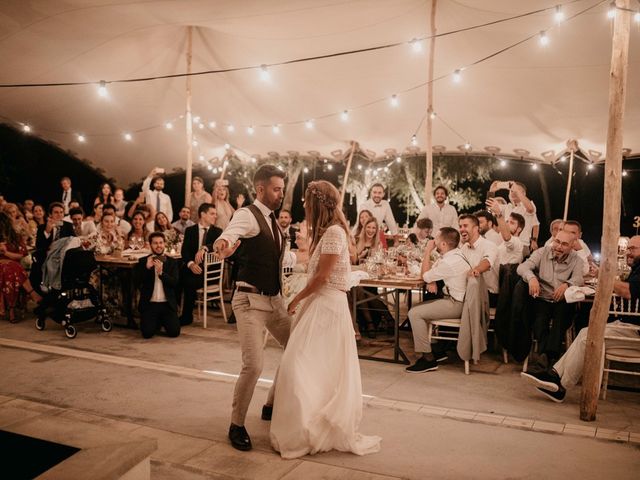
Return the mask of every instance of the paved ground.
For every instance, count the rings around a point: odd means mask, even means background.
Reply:
[[[519,379],[519,365],[502,364],[496,356],[488,355],[465,377],[461,362],[452,362],[436,372],[420,375],[407,375],[399,365],[361,361],[366,405],[361,431],[383,436],[383,450],[375,455],[361,457],[333,452],[293,461],[281,460],[268,444],[268,423],[259,420],[260,407],[281,352],[270,343],[266,350],[265,372],[254,397],[247,425],[255,447],[251,453],[236,452],[226,442],[234,375],[238,372],[240,355],[234,328],[212,317],[208,331],[196,326],[186,328],[178,339],[158,337],[146,342],[135,331],[119,329],[104,334],[90,324],[81,326],[77,339],[67,340],[59,326],[49,322],[44,332],[36,331],[30,318],[17,325],[0,322],[0,360],[3,366],[0,389],[0,427],[35,415],[59,415],[159,439],[159,449],[153,458],[152,477],[160,479],[244,478],[277,479],[492,478],[636,478],[640,467],[640,395],[612,390],[606,402],[600,402],[597,421],[586,424],[578,419],[579,389],[570,393],[565,403],[559,406],[538,396]]]

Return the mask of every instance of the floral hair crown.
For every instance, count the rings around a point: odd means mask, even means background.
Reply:
[[[319,200],[321,204],[327,208],[331,209],[335,209],[337,204],[335,200],[327,196],[327,193],[322,192],[316,185],[312,184],[308,187],[311,194],[312,194]]]

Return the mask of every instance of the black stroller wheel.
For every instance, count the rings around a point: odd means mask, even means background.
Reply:
[[[76,337],[77,333],[77,332],[76,328],[72,325],[67,325],[65,328],[65,334],[68,338],[72,339]]]
[[[44,330],[45,328],[45,319],[37,318],[36,317],[35,325],[36,329],[40,331]]]
[[[108,319],[104,318],[101,323],[101,327],[104,332],[110,332],[112,329],[112,322]]]

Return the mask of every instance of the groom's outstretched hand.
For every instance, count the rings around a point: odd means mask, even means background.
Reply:
[[[219,239],[213,244],[214,251],[217,256],[221,258],[226,258],[234,254],[239,247],[242,241],[237,240],[233,245],[229,246],[227,241],[223,239]]]

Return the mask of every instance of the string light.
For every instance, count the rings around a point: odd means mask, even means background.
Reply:
[[[549,39],[545,31],[541,31],[539,35],[539,41],[540,45],[545,46],[547,46],[549,43]]]
[[[344,110],[341,114],[340,116],[341,120],[345,122],[348,121],[349,117],[349,113],[348,110]]]
[[[567,158],[566,154],[565,156],[564,154],[561,158],[560,156],[560,162],[564,163],[565,161],[566,163]]]
[[[561,23],[564,20],[565,16],[561,6],[559,5],[558,4],[555,8],[554,18],[557,23]]]
[[[308,167],[304,167],[303,172],[304,174],[308,174],[309,173],[309,169]]]
[[[358,170],[362,170],[362,168],[363,168],[361,164],[358,164],[357,167]]]
[[[205,156],[201,154],[200,156],[199,154],[199,160],[201,161],[205,161]]]
[[[265,82],[269,82],[271,78],[270,73],[266,65],[262,64],[260,67],[260,79]]]
[[[213,169],[213,173],[216,174],[218,173],[218,169],[217,167]]]
[[[255,157],[251,157],[250,161],[254,164],[257,163],[257,159]]]
[[[225,143],[224,146],[225,150],[229,150],[231,147],[229,143]]]
[[[397,156],[399,157],[396,157],[396,161],[397,163],[401,163],[402,161],[402,160],[401,156]]]
[[[308,129],[313,129],[314,125],[314,120],[312,119],[310,119],[305,121],[305,127]]]
[[[590,162],[587,166],[588,171],[589,170],[592,170],[594,167],[595,166],[591,163]]]
[[[469,150],[471,149],[471,145],[469,141],[465,142],[464,146],[465,150]]]
[[[506,160],[502,159],[500,162],[500,166],[502,167],[506,167],[507,163]]]
[[[132,141],[132,137],[133,138],[131,133],[124,133],[124,135],[123,136],[125,141]]]
[[[411,142],[413,146],[416,146],[418,142],[417,143],[417,138],[415,134],[412,137]]]
[[[193,116],[192,122],[195,123],[199,123],[201,119],[201,117],[199,116],[195,116],[194,118]]]
[[[234,128],[233,124],[229,124],[227,127],[227,132],[232,133],[235,131],[235,126]]]
[[[331,171],[333,170],[333,166],[332,164],[328,164],[327,167],[328,170]]]
[[[461,71],[460,69],[456,69],[453,73],[453,81],[456,83],[460,83],[461,81]]]
[[[430,119],[433,120],[435,119],[437,115],[436,112],[432,111],[430,114]]]
[[[78,134],[77,137],[78,142],[83,143],[87,142],[86,141],[86,137],[82,134]]]
[[[277,124],[272,126],[272,132],[275,134],[279,134],[280,132],[280,126]]]
[[[247,133],[250,135],[253,135],[255,130],[253,126],[249,126],[247,129]]]
[[[607,12],[607,16],[610,20],[611,19],[615,18],[616,14],[616,6],[615,1],[612,1],[609,6],[609,8]]]
[[[626,170],[623,170],[622,172],[622,176],[627,176],[627,174],[628,174]]]
[[[422,51],[422,42],[419,40],[415,38],[408,43],[411,45],[412,49],[415,53],[418,53]]]
[[[399,102],[398,98],[396,94],[393,94],[390,99],[390,103],[392,107],[398,107],[399,103]]]
[[[532,170],[538,170],[538,165],[535,163],[534,162],[531,166]]]
[[[389,168],[385,166],[383,170],[384,170],[385,173],[389,171]]]
[[[106,86],[106,82],[103,80],[102,79],[99,83],[98,91],[98,95],[103,98],[106,98],[108,95],[108,91]]]
[[[205,127],[205,125],[201,123],[198,125],[199,129],[204,129]]]
[[[31,128],[28,124],[24,124],[22,128],[24,133],[30,133],[32,129]]]
[[[168,131],[169,130],[173,129],[173,124],[171,122],[167,122],[165,123],[165,127]]]
[[[198,146],[198,142],[197,140],[193,140],[192,144],[195,148],[196,147]]]
[[[215,129],[217,125],[215,121],[210,121],[208,124],[209,128],[214,129]]]

